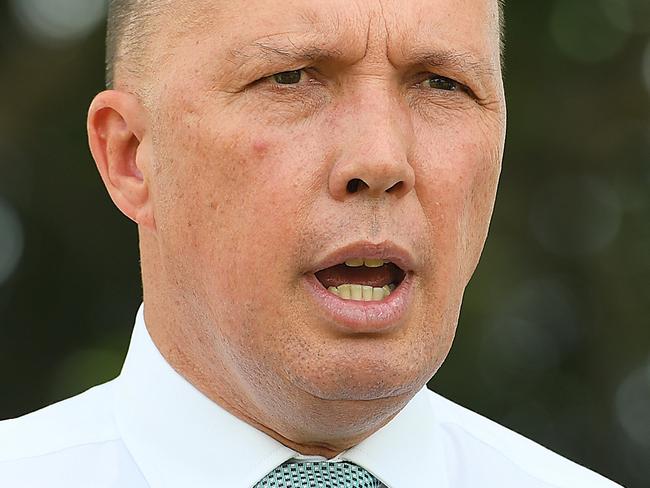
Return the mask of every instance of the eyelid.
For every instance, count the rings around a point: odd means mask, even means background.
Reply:
[[[286,86],[296,85],[303,81],[305,76],[308,74],[302,69],[292,69],[294,70],[289,70],[278,72],[266,77],[267,80],[271,82],[275,85],[279,85]],[[299,80],[295,83],[281,83],[276,80],[281,75],[294,74],[299,73]]]
[[[272,79],[274,76],[285,73],[289,73],[293,72],[300,71],[304,72],[305,75],[309,76],[308,70],[311,69],[307,66],[301,66],[303,67],[298,67],[292,68],[282,69],[279,71],[275,71],[259,79],[261,80],[265,80]]]
[[[449,80],[451,82],[455,84],[460,88],[465,86],[464,84],[458,81],[452,77],[443,75],[436,72],[426,72],[419,75],[420,81],[419,79],[419,83],[424,82],[433,78],[440,78],[445,80]]]
[[[418,85],[434,77],[437,77],[448,80],[458,86],[458,90],[446,90],[455,93],[459,92],[469,96],[476,101],[480,101],[479,97],[476,94],[469,86],[462,82],[451,76],[444,75],[433,71],[428,71],[430,72],[425,72],[418,75],[419,81],[415,84]]]

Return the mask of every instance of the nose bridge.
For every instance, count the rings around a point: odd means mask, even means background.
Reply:
[[[345,102],[344,119],[341,125],[343,143],[330,178],[330,191],[335,198],[342,200],[353,194],[363,192],[375,198],[390,192],[398,196],[406,195],[414,186],[414,172],[408,157],[411,135],[411,123],[407,112],[401,104],[398,96],[392,94],[388,88],[375,84],[369,84],[356,93],[350,95],[350,100]]]
[[[350,123],[357,128],[350,133],[357,133],[359,138],[379,152],[391,151],[395,157],[399,151],[407,151],[406,142],[406,134],[409,123],[398,97],[391,93],[388,88],[382,87],[367,88],[368,89],[357,95],[357,101],[352,105],[353,111]]]

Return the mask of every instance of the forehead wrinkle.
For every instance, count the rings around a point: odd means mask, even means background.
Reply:
[[[226,59],[231,62],[244,65],[255,61],[270,62],[305,61],[309,62],[328,61],[337,61],[351,64],[363,58],[363,45],[359,45],[354,39],[360,35],[350,26],[332,25],[331,23],[319,22],[305,27],[259,37],[241,46],[237,46],[227,49]]]
[[[396,67],[401,67],[405,64],[416,64],[460,68],[481,76],[491,76],[500,74],[499,55],[498,29],[486,28],[491,25],[498,26],[498,14],[489,16],[485,21],[475,24],[470,22],[457,27],[452,20],[458,17],[459,13],[453,10],[448,12],[440,12],[441,18],[416,7],[404,13],[407,19],[400,22],[394,9],[387,9],[384,18],[387,26],[389,58]],[[378,0],[382,6],[391,0]],[[496,0],[492,0],[496,6]],[[468,34],[479,34],[474,36]]]
[[[281,59],[290,60],[300,60],[315,61],[340,57],[343,53],[338,49],[322,47],[318,41],[312,37],[307,43],[303,44],[299,41],[295,41],[288,37],[277,41],[268,38],[256,41],[249,45],[243,48],[234,48],[228,51],[228,58],[232,60],[241,60],[245,61],[253,58],[257,59],[261,58],[270,61]]]
[[[248,45],[233,48],[228,51],[227,58],[233,61],[245,61],[252,58],[261,57],[268,59],[301,59],[312,61],[335,59],[351,63],[364,58],[368,45],[369,27],[365,22],[360,20],[363,16],[363,12],[345,13],[338,9],[321,10],[310,5],[302,5],[294,10],[297,20],[290,29],[257,38]]]

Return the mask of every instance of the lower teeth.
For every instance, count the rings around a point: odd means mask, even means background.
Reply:
[[[387,297],[396,289],[396,285],[392,283],[383,287],[373,287],[365,285],[353,284],[344,284],[337,287],[329,287],[327,290],[343,299],[359,301],[380,301]]]

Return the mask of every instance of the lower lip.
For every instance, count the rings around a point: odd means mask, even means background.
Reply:
[[[360,301],[343,299],[333,294],[323,287],[314,274],[306,275],[305,283],[308,290],[324,313],[325,319],[341,332],[350,333],[383,333],[392,331],[400,327],[404,322],[411,301],[412,291],[412,275],[408,272],[404,279],[394,291],[382,301]]]

